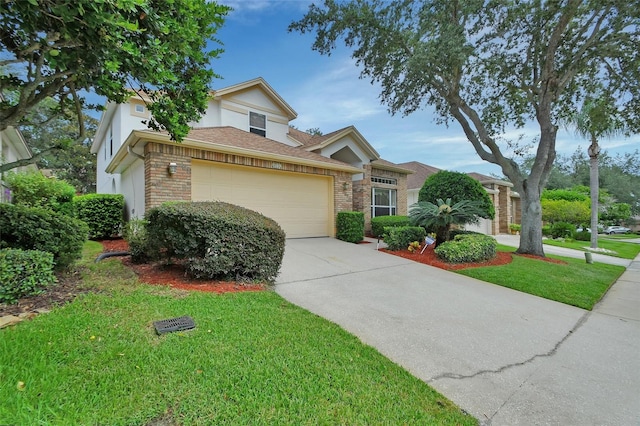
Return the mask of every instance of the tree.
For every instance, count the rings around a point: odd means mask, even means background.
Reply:
[[[427,104],[434,106],[439,122],[457,121],[480,158],[500,166],[505,176],[512,182],[522,201],[522,228],[518,252],[543,256],[540,196],[555,159],[557,123],[578,107],[584,98],[604,88],[616,103],[631,131],[637,131],[640,126],[640,43],[640,7],[631,7],[626,0],[563,0],[551,2],[530,1],[430,0],[421,1],[401,0],[359,0],[345,1],[325,0],[323,6],[311,5],[303,18],[290,24],[290,31],[315,32],[314,49],[328,55],[342,38],[362,70],[361,75],[381,84],[381,100],[394,113],[411,114]],[[509,127],[521,127],[534,120],[539,128],[535,159],[529,173],[525,175],[516,161],[503,153],[498,138]]]
[[[424,201],[433,203],[439,199],[451,199],[454,204],[463,200],[475,201],[481,210],[479,217],[490,219],[495,218],[495,208],[491,199],[482,185],[476,180],[464,173],[448,171],[442,170],[428,177],[419,192],[418,201]]]
[[[604,137],[612,137],[623,133],[625,129],[625,125],[623,121],[618,118],[620,114],[615,108],[613,100],[607,99],[607,95],[602,93],[596,98],[587,98],[584,103],[581,110],[573,116],[569,117],[569,124],[575,127],[576,133],[585,138],[589,138],[591,143],[588,149],[588,153],[590,160],[590,194],[591,206],[590,225],[592,230],[597,230],[599,221],[598,216],[599,209],[598,205],[599,193],[599,179],[598,158],[600,154],[600,147],[597,139]],[[598,232],[591,232],[590,248],[598,248]]]
[[[204,112],[209,92],[209,83],[215,75],[207,66],[210,60],[221,54],[220,49],[206,51],[208,41],[218,42],[213,36],[221,25],[229,8],[204,0],[174,0],[170,3],[160,0],[97,0],[8,0],[0,3],[0,52],[0,94],[0,130],[19,125],[28,112],[48,98],[54,99],[60,111],[71,110],[77,114],[79,124],[84,123],[82,109],[87,107],[83,93],[89,89],[113,102],[123,102],[135,92],[143,95],[153,116],[146,124],[154,130],[165,130],[178,142],[189,132],[189,122],[197,120]],[[79,133],[83,140],[85,136],[81,125]]]
[[[438,199],[437,204],[425,201],[421,201],[410,208],[409,217],[413,226],[421,226],[427,229],[435,229],[436,237],[436,246],[442,243],[450,240],[450,231],[452,225],[462,225],[472,223],[477,223],[478,219],[484,212],[477,201],[463,200],[453,203],[451,197],[445,201]]]
[[[96,161],[95,155],[90,153],[91,140],[95,133],[98,123],[96,119],[88,115],[83,115],[86,138],[80,139],[77,121],[78,117],[70,111],[62,112],[58,111],[56,102],[52,99],[47,99],[35,106],[22,120],[25,124],[21,125],[21,131],[31,150],[35,155],[26,161],[19,161],[15,163],[31,162],[35,160],[35,164],[41,169],[50,169],[54,176],[67,182],[75,187],[78,192],[85,194],[95,191]],[[0,165],[0,172],[14,168],[15,164],[9,163]]]

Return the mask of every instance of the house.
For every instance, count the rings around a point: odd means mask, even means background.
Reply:
[[[296,129],[289,124],[298,115],[262,77],[212,92],[205,114],[181,143],[174,143],[165,133],[148,130],[144,122],[150,116],[144,99],[135,95],[125,104],[108,103],[101,119],[91,150],[97,157],[97,193],[122,193],[125,198],[127,218],[141,218],[148,209],[170,200],[217,200],[239,205],[259,212],[277,221],[284,229],[288,238],[330,236],[335,235],[335,217],[338,212],[356,210],[364,212],[366,230],[370,229],[370,219],[377,215],[407,215],[407,177],[412,171],[384,160],[357,129],[351,126],[323,135],[313,135]]]
[[[521,223],[521,205],[519,193],[512,191],[513,184],[509,182],[481,174],[477,173],[468,173],[468,175],[480,182],[490,196],[495,208],[495,220],[481,219],[479,225],[468,225],[464,228],[489,235],[496,235],[502,233],[509,233],[509,224],[514,223]],[[418,194],[426,179],[433,174],[437,173],[440,169],[416,161],[398,164],[402,168],[411,170],[415,173],[408,175],[407,184],[407,197],[408,209],[412,205],[418,202]]]
[[[20,131],[10,125],[8,128],[0,132],[0,164],[5,164],[10,163],[24,159],[28,159],[32,157],[32,153],[25,141]],[[9,190],[5,185],[0,175],[0,202],[7,202],[11,199]],[[29,169],[37,169],[33,163],[10,170],[16,172],[25,171]]]

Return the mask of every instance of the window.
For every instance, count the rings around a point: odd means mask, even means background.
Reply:
[[[393,189],[372,188],[372,217],[396,215],[396,190]]]
[[[371,177],[371,181],[374,183],[388,184],[391,185],[397,185],[397,179],[391,178],[375,177]]]
[[[250,117],[249,130],[250,132],[261,136],[266,137],[266,115],[250,112]]]
[[[137,104],[135,106],[135,112],[138,113],[143,114],[145,111],[145,107],[143,105]]]

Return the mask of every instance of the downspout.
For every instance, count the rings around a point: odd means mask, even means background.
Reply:
[[[143,161],[145,160],[145,157],[133,151],[130,146],[127,146],[127,152],[130,154]]]

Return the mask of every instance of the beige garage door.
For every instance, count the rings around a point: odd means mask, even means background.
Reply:
[[[322,176],[271,170],[203,161],[192,161],[192,201],[222,201],[242,206],[259,212],[275,220],[285,231],[288,238],[327,236],[333,235],[333,178],[329,176]]]

